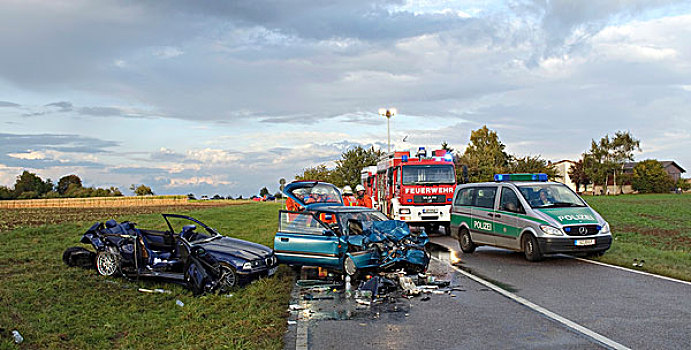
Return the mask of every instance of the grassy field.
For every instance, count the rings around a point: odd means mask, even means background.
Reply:
[[[633,259],[644,259],[645,263],[642,269],[649,272],[691,281],[691,195],[659,194],[636,195],[585,197],[586,201],[608,221],[612,228],[614,240],[612,247],[605,255],[597,260],[622,266],[632,268]]]
[[[11,331],[16,328],[26,338],[21,348],[157,348],[196,348],[277,349],[282,347],[282,337],[286,329],[286,312],[293,273],[287,268],[281,268],[276,277],[258,281],[245,288],[234,291],[232,297],[213,295],[197,298],[179,285],[150,281],[128,281],[123,278],[110,279],[95,275],[95,271],[66,267],[60,259],[65,248],[76,245],[82,234],[92,221],[82,221],[29,227],[19,227],[0,233],[0,324],[0,348],[17,348],[12,342]],[[278,204],[264,203],[201,209],[189,208],[175,208],[169,212],[188,213],[218,229],[221,233],[271,246],[276,227]],[[118,213],[119,218],[137,222],[142,227],[163,228],[161,215]],[[168,289],[173,294],[147,294],[136,291],[139,287]],[[6,211],[0,211],[0,225],[11,218]],[[182,308],[175,304],[178,298],[185,304]],[[109,218],[104,212],[100,220]]]

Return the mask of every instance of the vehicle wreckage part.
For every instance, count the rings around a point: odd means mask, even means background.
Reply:
[[[354,276],[357,272],[357,268],[354,261],[353,261],[352,257],[348,256],[346,256],[344,260],[344,272],[349,276]]]
[[[228,266],[222,265],[220,269],[221,269],[221,274],[218,283],[218,293],[224,293],[235,287],[237,284],[237,274],[232,268]]]
[[[95,267],[95,260],[96,254],[93,252],[82,247],[68,247],[63,254],[62,259],[65,264],[70,267],[77,267],[77,266],[88,269]]]
[[[118,256],[109,250],[104,251],[99,251],[96,256],[96,267],[97,271],[100,275],[107,276],[113,276],[117,274],[119,269],[119,261]]]

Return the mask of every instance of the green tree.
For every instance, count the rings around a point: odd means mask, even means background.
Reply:
[[[462,175],[460,171],[463,165],[467,165],[470,182],[492,181],[494,174],[505,172],[508,168],[510,157],[505,151],[505,145],[500,141],[496,132],[488,129],[486,125],[477,130],[471,131],[470,141],[463,154],[458,160],[457,175],[457,179],[460,183]]]
[[[47,193],[53,190],[53,184],[51,180],[44,181],[38,176],[25,170],[17,178],[14,188],[14,193],[16,198],[25,199],[34,198],[38,198]]]
[[[14,193],[15,192],[6,186],[0,186],[0,200],[7,200],[15,198]]]
[[[591,183],[589,178],[584,169],[584,160],[580,158],[569,170],[568,175],[571,179],[576,185],[576,191],[579,192],[580,190],[580,186],[583,185],[585,186]]]
[[[650,159],[638,163],[633,167],[632,183],[632,187],[640,193],[662,193],[669,192],[675,184],[658,160]]]
[[[605,188],[611,174],[615,186],[617,186],[617,175],[620,179],[619,183],[623,184],[621,177],[623,166],[626,161],[632,161],[636,150],[640,151],[640,141],[634,138],[631,132],[617,131],[613,137],[606,135],[597,142],[591,139],[591,148],[584,156],[584,169],[586,174],[590,178],[594,185],[601,184]]]
[[[130,190],[134,192],[137,196],[154,195],[154,193],[150,187],[143,184],[137,186],[133,183],[130,187]]]
[[[297,180],[322,181],[327,182],[331,182],[333,176],[331,171],[323,164],[317,166],[304,169],[302,174],[296,175],[295,178]]]
[[[274,195],[275,198],[278,199],[282,199],[283,197],[283,196],[282,192],[278,191],[280,192],[276,192]]]
[[[556,171],[553,166],[539,156],[512,157],[509,163],[508,172],[513,173],[543,173],[547,174],[550,179],[557,178]]]
[[[346,185],[353,187],[360,183],[361,172],[364,167],[376,165],[383,153],[379,150],[375,150],[373,146],[368,149],[358,146],[342,153],[340,160],[336,161],[336,168],[332,171],[331,182],[338,187],[342,187]]]
[[[268,189],[266,188],[268,187],[263,187],[259,192],[259,196],[261,197],[268,196],[270,193]]]
[[[687,180],[683,178],[679,178],[676,183],[675,187],[678,188],[679,188],[683,191],[687,191],[691,189],[691,183],[687,182]]]
[[[72,175],[67,175],[60,178],[57,185],[57,192],[62,195],[64,195],[67,191],[70,184],[75,184],[79,187],[82,187],[82,181],[77,175],[71,174]]]

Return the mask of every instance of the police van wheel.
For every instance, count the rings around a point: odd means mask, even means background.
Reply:
[[[472,241],[469,231],[467,229],[463,228],[461,230],[459,234],[459,244],[461,248],[461,250],[465,253],[472,253],[476,250],[476,246]]]
[[[537,240],[534,236],[530,234],[526,234],[523,239],[523,248],[525,256],[528,261],[533,261],[533,262],[542,260],[543,257],[539,249],[539,244],[538,246]]]

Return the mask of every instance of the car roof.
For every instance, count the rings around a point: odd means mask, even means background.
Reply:
[[[524,185],[530,185],[553,184],[563,184],[559,182],[549,181],[544,182],[536,181],[503,181],[499,182],[491,182],[469,183],[458,186],[460,187],[484,186],[506,184],[512,184],[517,186]]]

